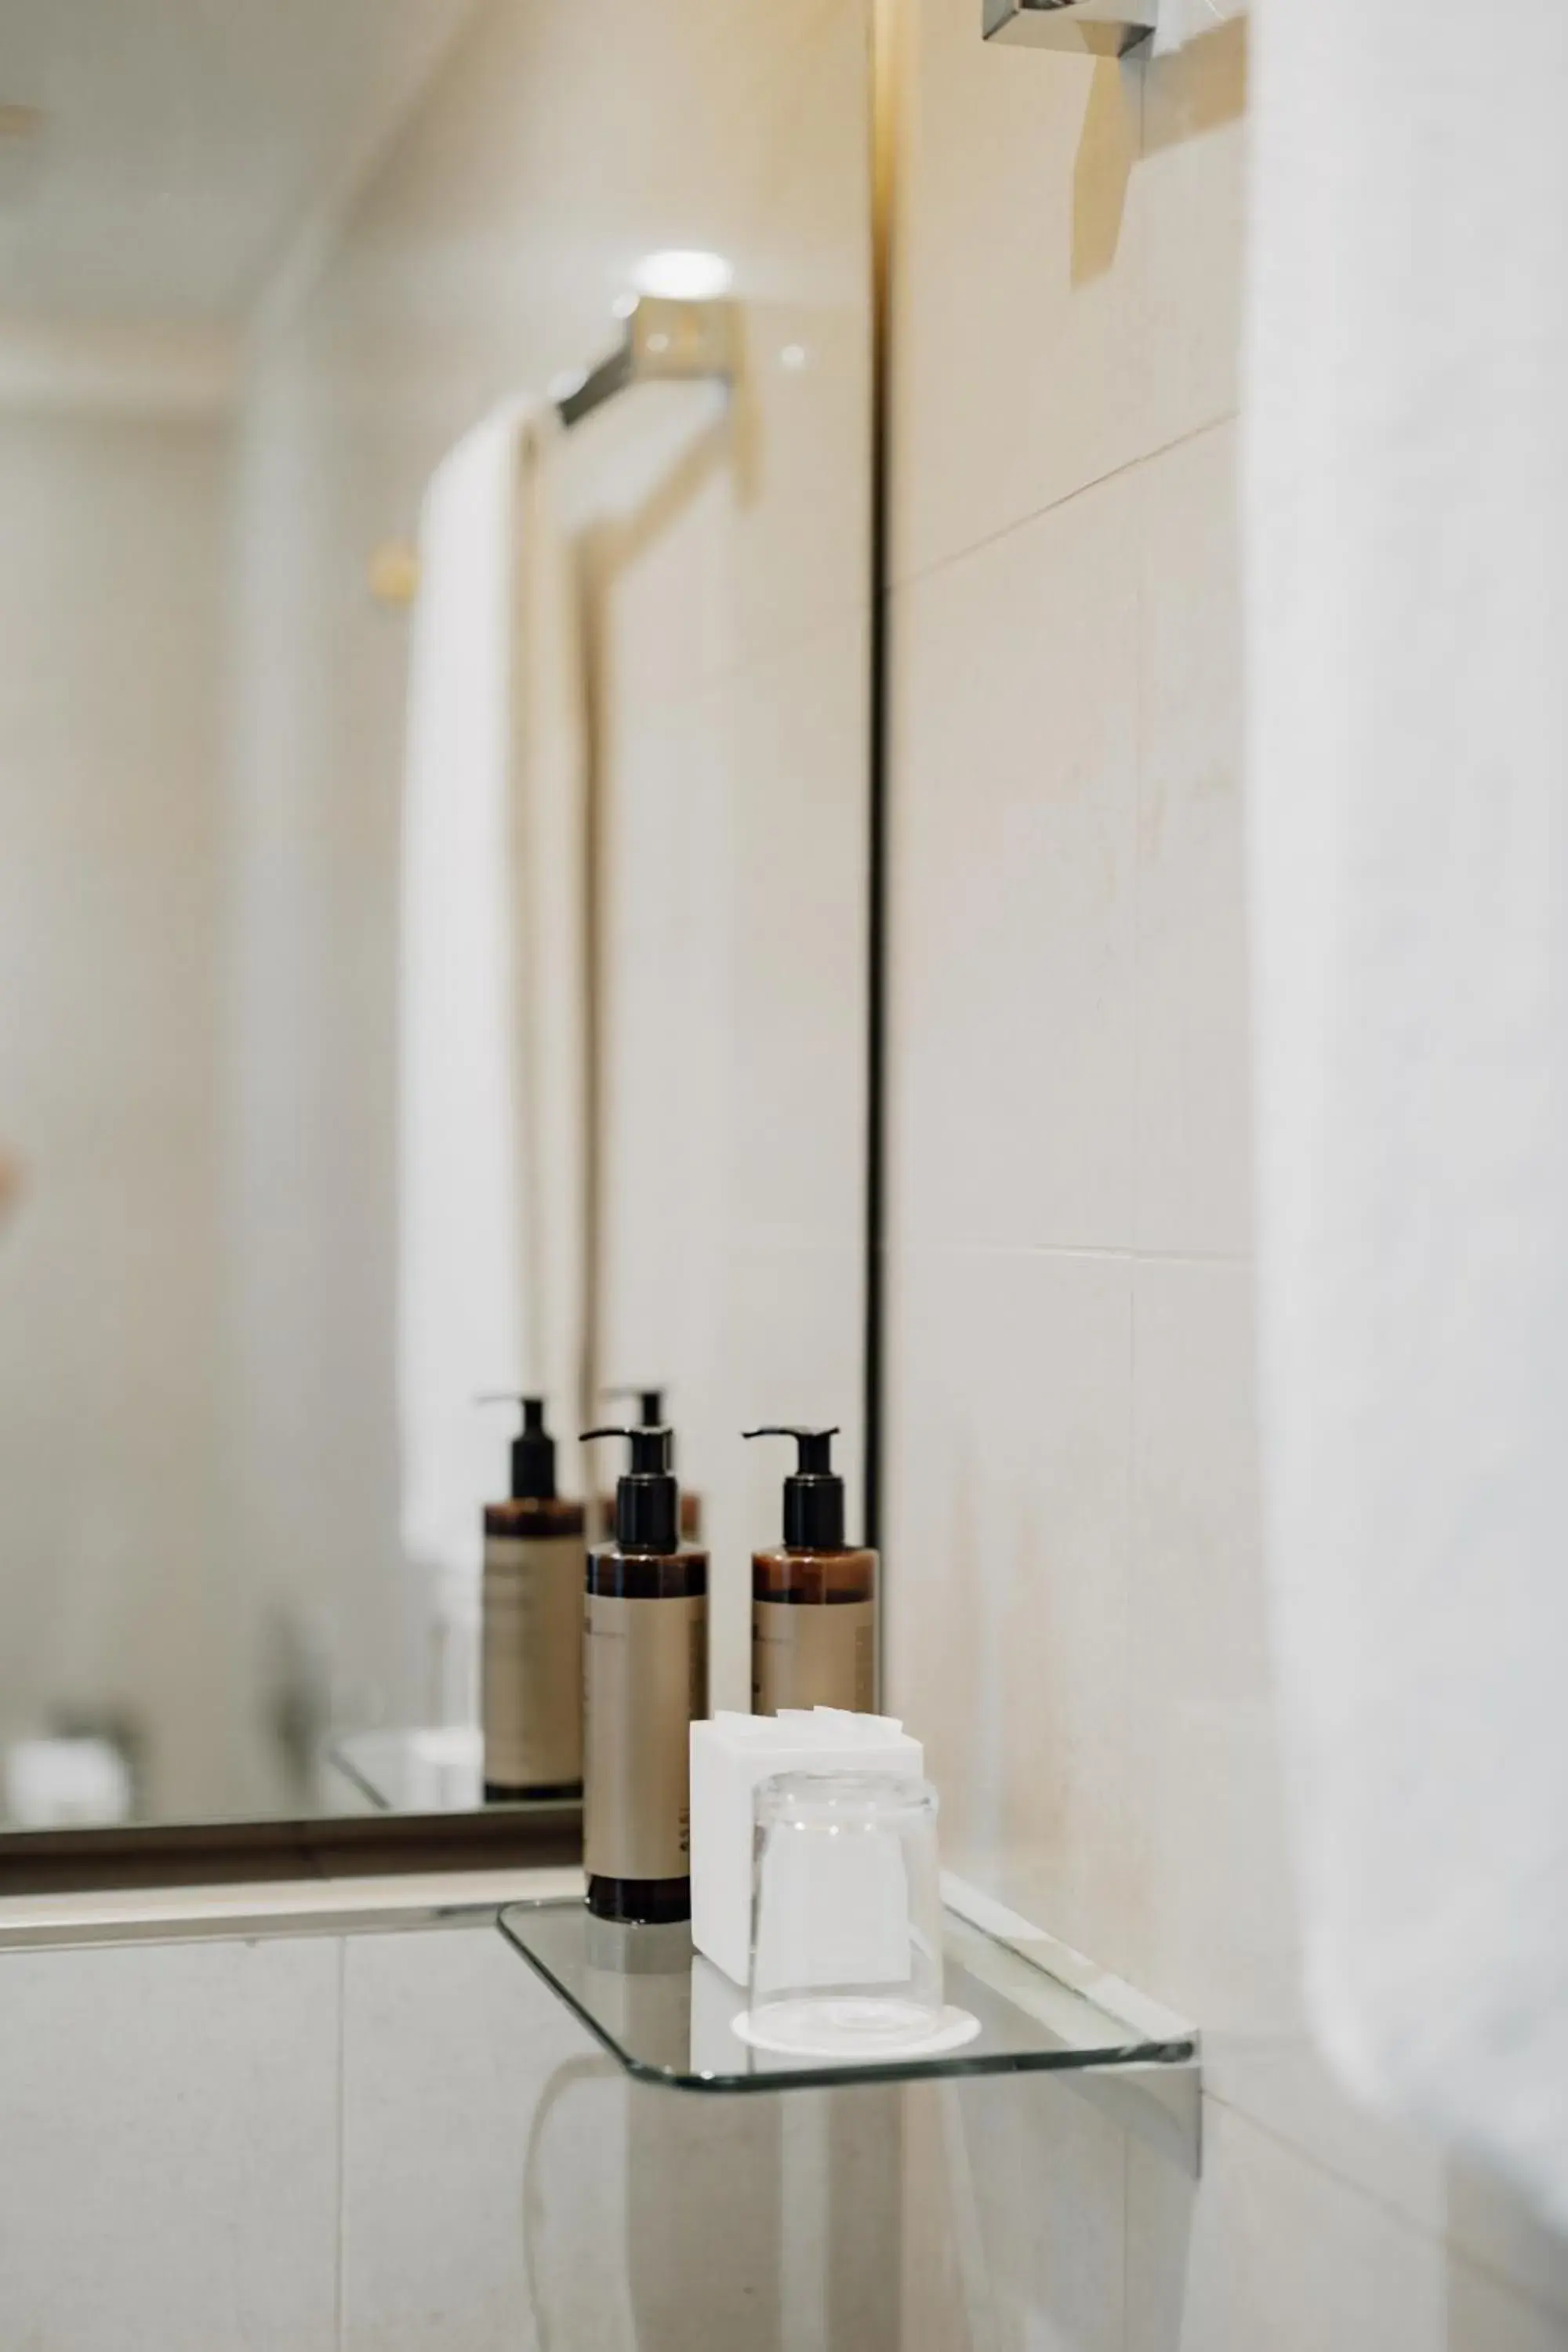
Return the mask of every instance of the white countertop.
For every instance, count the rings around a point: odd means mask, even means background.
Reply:
[[[338,1931],[496,1907],[510,1902],[580,1895],[584,1882],[577,1867],[510,1867],[186,1886],[20,1895],[0,1898],[0,1949],[7,1946],[133,1940],[167,1937]]]

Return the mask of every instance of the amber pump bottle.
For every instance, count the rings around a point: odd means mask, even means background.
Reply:
[[[662,1923],[690,1916],[689,1726],[707,1708],[708,1554],[680,1540],[679,1488],[671,1469],[672,1433],[667,1425],[590,1430],[584,1442],[615,1434],[629,1441],[629,1466],[617,1484],[614,1538],[588,1552],[585,1579],[584,1850],[589,1909],[602,1918]]]
[[[633,1386],[617,1386],[600,1391],[610,1401],[635,1400],[638,1407],[639,1424],[644,1427],[667,1426],[664,1406],[665,1391],[660,1388],[639,1388]],[[702,1535],[702,1497],[683,1486],[679,1494],[679,1521],[682,1541],[700,1545]],[[614,1505],[606,1496],[600,1503],[601,1530],[606,1537],[613,1528]],[[672,1447],[669,1467],[676,1468]]]
[[[832,1469],[831,1444],[837,1429],[768,1427],[744,1432],[746,1438],[778,1435],[797,1443],[797,1467],[784,1484],[784,1539],[781,1548],[752,1556],[752,1710],[759,1715],[821,1705],[869,1713],[876,1706],[876,1605],[878,1558],[874,1550],[845,1545],[845,1483]]]
[[[480,1692],[485,1797],[492,1801],[579,1795],[583,1780],[583,1618],[581,1594],[585,1552],[584,1507],[556,1496],[555,1443],[545,1428],[543,1400],[531,1395],[513,1400],[522,1407],[522,1426],[510,1449],[510,1498],[489,1506],[484,1512]]]

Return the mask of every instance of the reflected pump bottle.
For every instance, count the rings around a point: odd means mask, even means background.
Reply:
[[[556,1495],[554,1441],[545,1428],[542,1399],[521,1397],[524,1423],[510,1449],[510,1498],[487,1507],[484,1513],[480,1696],[486,1800],[576,1796],[583,1780],[583,1624],[581,1593],[585,1553],[584,1510]]]
[[[670,1467],[673,1434],[666,1425],[590,1430],[584,1441],[616,1434],[630,1443],[629,1468],[617,1484],[614,1537],[587,1554],[584,1634],[584,1859],[589,1909],[601,1917],[638,1923],[688,1919],[690,1911],[689,1727],[707,1708],[708,1554],[680,1540],[679,1489]]]
[[[821,1705],[869,1713],[876,1706],[876,1552],[845,1545],[845,1482],[832,1469],[831,1444],[837,1429],[769,1427],[744,1432],[747,1438],[777,1435],[797,1443],[797,1467],[784,1484],[784,1539],[781,1548],[752,1556],[752,1710],[759,1715]]]
[[[639,1423],[642,1427],[666,1426],[663,1389],[625,1386],[606,1389],[601,1392],[611,1401],[635,1399],[638,1406]],[[683,1487],[679,1495],[679,1521],[682,1541],[700,1545],[702,1534],[702,1497],[698,1494]],[[607,1536],[613,1528],[613,1505],[605,1497],[601,1505],[602,1530]],[[670,1466],[673,1472],[675,1464],[672,1445]]]

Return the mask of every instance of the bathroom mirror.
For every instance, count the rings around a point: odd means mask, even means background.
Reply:
[[[510,1419],[480,1391],[545,1390],[563,1489],[595,1513],[619,1465],[574,1435],[617,1385],[660,1386],[712,1557],[712,1697],[745,1705],[751,1551],[775,1539],[781,1469],[739,1436],[757,1422],[834,1423],[858,1526],[865,1420],[872,425],[868,9],[812,0],[0,0],[0,1831],[470,1808],[483,1796],[476,1728],[480,1503],[507,1494]]]

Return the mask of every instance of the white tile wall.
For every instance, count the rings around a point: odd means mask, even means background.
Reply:
[[[33,2352],[691,2352],[694,2344],[749,2352],[892,2352],[897,2344],[901,2132],[897,2094],[800,2094],[793,2098],[706,2098],[634,2084],[482,1918],[463,1927],[0,1954],[0,2342]]]
[[[616,2151],[609,2121],[612,2064],[499,1935],[461,1929],[351,1938],[343,1947],[343,2347],[404,2352],[437,2345],[453,2352],[539,2342],[531,2317],[530,2263],[552,2283],[558,2270],[538,2243],[571,2229],[572,2199],[556,2193],[568,2178],[592,2210],[596,2200],[584,2173],[584,2119],[600,2124],[607,2173],[613,2177]],[[589,2264],[572,2309],[590,2342],[616,2341],[596,2329],[595,2297],[615,2296],[616,2284],[604,2263]],[[578,2217],[575,2243],[586,2244],[585,2216]]]
[[[1245,1253],[1250,1243],[1247,1000],[1240,798],[1240,624],[1236,517],[1236,426],[1225,423],[1152,457],[1134,474],[1139,512],[1138,782],[1136,1240],[1142,1250],[1204,1254]]]
[[[900,1238],[1124,1248],[1131,1239],[1133,1207],[1134,895],[1138,729],[1136,501],[1125,478],[1106,482],[910,586],[895,604],[892,1183]]]
[[[1258,1554],[1256,1446],[1252,1413],[1252,1301],[1248,1269],[1235,1263],[1142,1259],[1133,1268],[1132,1375],[1134,1535],[1123,1728],[1129,1780],[1130,1916],[1127,1973],[1204,2023],[1216,2055],[1231,2036],[1272,2037],[1300,2031],[1294,1917],[1272,1712]]]
[[[255,2352],[335,2352],[338,2263],[338,1944],[327,1938],[0,1953],[0,2343],[43,2352],[213,2352],[217,2346],[244,2346]]]
[[[1232,413],[1238,404],[1242,278],[1237,264],[1236,232],[1245,206],[1247,28],[1244,17],[1233,11],[1232,21],[1175,53],[1140,67],[1142,109],[1142,155],[1129,184],[1128,218],[1145,241],[1141,289],[1146,397],[1143,449],[1169,446]],[[1215,233],[1229,239],[1227,251],[1219,250]]]
[[[1507,2283],[1531,2298],[1544,2312],[1568,2326],[1568,2245],[1525,2212],[1512,2194],[1459,2163],[1447,2167],[1445,2199],[1448,2239],[1458,2252],[1484,2273]]]
[[[1148,67],[983,45],[970,0],[921,0],[901,13],[903,100],[899,194],[900,290],[893,404],[900,470],[895,517],[894,573],[903,581],[1004,532],[1082,488],[1232,412],[1236,404],[1239,281],[1233,258],[1215,252],[1215,223],[1239,219],[1245,28],[1234,24],[1180,56]]]
[[[1561,2248],[1486,2185],[1454,2171],[1427,2205],[1391,2161],[1375,2185],[1347,2174],[1343,2148],[1314,2153],[1220,2097],[1208,2100],[1202,2185],[1124,2133],[1068,2083],[1046,2077],[770,2098],[710,2098],[632,2086],[485,1920],[458,1928],[0,1952],[0,2341],[49,2352],[203,2352],[232,2342],[267,2352],[686,2352],[694,2344],[747,2352],[1337,2352],[1366,2343],[1401,2352],[1550,2352],[1568,2339],[1568,2273]]]
[[[981,43],[973,0],[914,0],[901,12],[895,297],[889,1478],[889,1698],[927,1740],[957,1865],[1199,2021],[1207,2039],[1206,2169],[1196,2185],[1135,2144],[1100,2164],[1090,2119],[1060,2163],[1040,2086],[976,2086],[943,2111],[910,2106],[906,2344],[1080,2352],[1455,2352],[1568,2344],[1568,2249],[1412,2134],[1350,2105],[1306,2039],[1260,1569],[1253,1381],[1236,483],[1246,30],[1235,24],[1161,61],[1118,65]]]
[[[904,580],[1003,532],[1141,454],[1148,384],[1138,300],[1141,269],[1116,237],[1138,141],[1138,70],[984,47],[969,0],[928,0],[903,12],[909,82],[898,195],[900,257],[894,387],[897,461],[894,570]]]
[[[0,2344],[42,2352],[890,2352],[898,2343],[901,2155],[896,2091],[717,2098],[633,2085],[487,1921],[438,1929],[0,1954]]]
[[[1448,2352],[1443,2328],[1444,2257],[1441,2245],[1224,2107],[1210,2102],[1206,2116],[1205,2178],[1196,2194],[1139,2151],[1130,2164],[1128,2253],[1129,2352],[1329,2352],[1329,2347],[1377,2347],[1379,2352]]]
[[[1367,2343],[1396,2352],[1556,2352],[1568,2331],[1538,2278],[1510,2278],[1345,2181],[1221,2104],[1210,2103],[1204,2185],[1195,2196],[1141,2148],[1131,2154],[1128,2179],[1127,2352],[1330,2352]]]
[[[927,1745],[928,1766],[942,1792],[944,1849],[951,1864],[1076,1945],[1117,1964],[1127,1907],[1125,1753],[1121,1724],[1104,1696],[1121,1689],[1127,1650],[1131,1492],[1125,1432],[1130,1406],[1131,1303],[1126,1262],[1109,1255],[910,1246],[895,1256],[889,1358],[898,1370],[888,1632],[890,1700]]]
[[[1121,2352],[1124,2340],[1124,2243],[1125,2145],[1121,2130],[1069,2090],[1045,2076],[919,2087],[907,2095],[905,2107],[906,2214],[901,2352]]]

